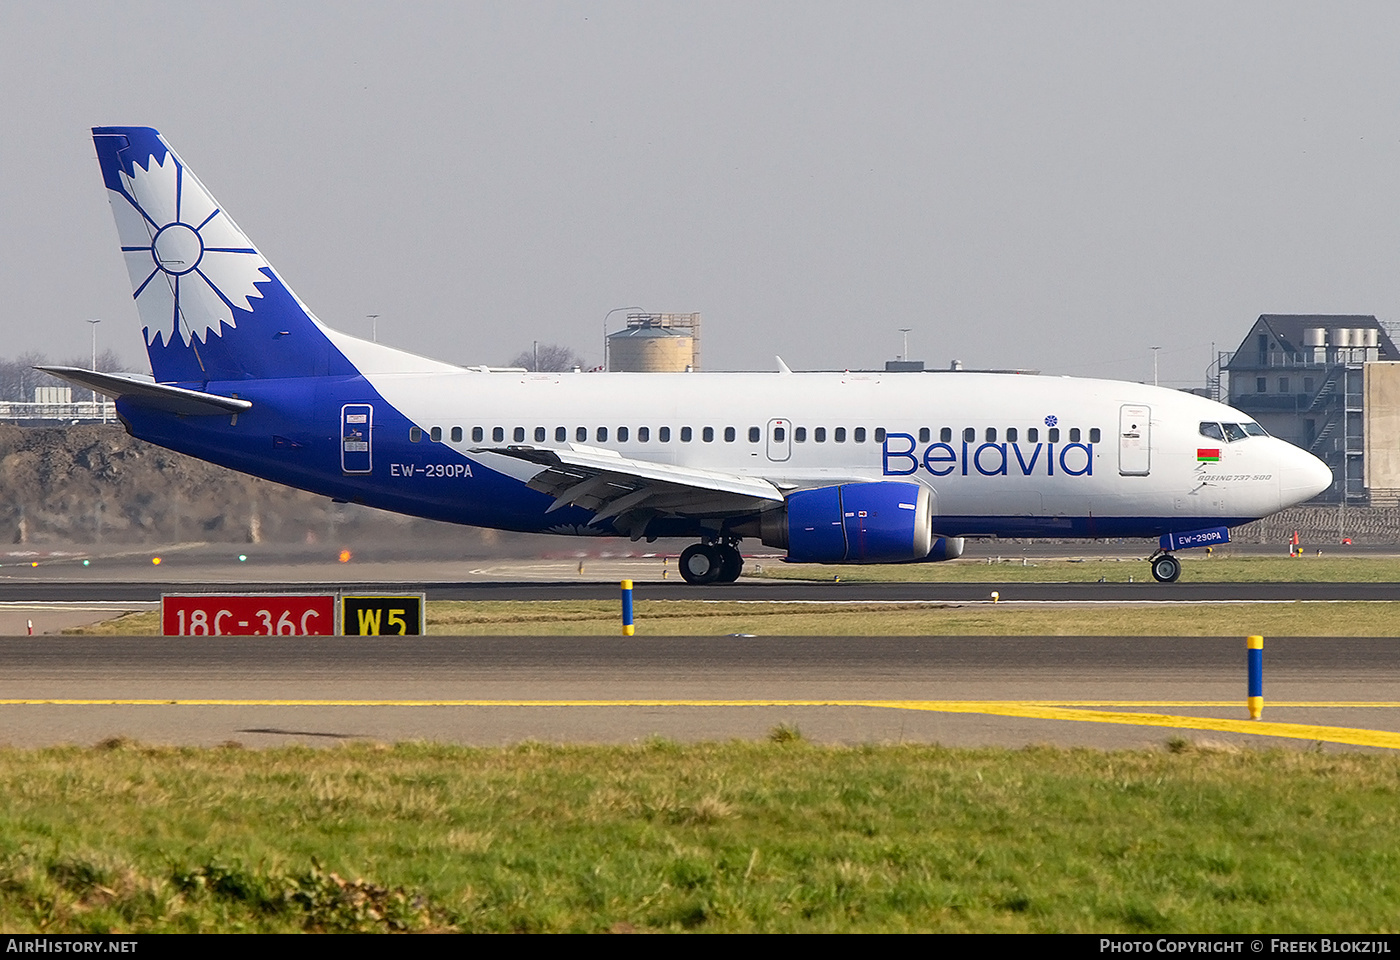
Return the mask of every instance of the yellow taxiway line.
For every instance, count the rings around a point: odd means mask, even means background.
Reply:
[[[0,706],[214,706],[237,707],[557,707],[861,707],[1131,725],[1249,734],[1393,749],[1400,749],[1400,732],[1310,724],[1285,723],[1098,709],[1104,707],[1177,707],[1240,708],[1237,701],[1005,701],[963,700],[694,700],[672,699],[566,700],[288,699],[16,699],[0,699]],[[1268,707],[1398,709],[1400,702],[1270,701]]]

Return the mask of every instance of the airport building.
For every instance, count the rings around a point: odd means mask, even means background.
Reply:
[[[16,424],[22,426],[51,426],[62,424],[99,422],[104,423],[116,421],[115,404],[110,400],[73,401],[71,386],[39,386],[34,388],[34,402],[14,401],[0,401],[0,422]]]
[[[1313,453],[1328,464],[1336,478],[1332,488],[1318,499],[1382,505],[1400,502],[1400,351],[1376,317],[1368,315],[1266,315],[1260,315],[1237,349],[1221,358],[1221,368],[1227,372],[1228,396],[1221,399],[1256,419],[1270,433]]]
[[[700,312],[680,314],[662,313],[637,313],[626,315],[626,328],[607,336],[607,369],[611,371],[652,372],[686,372],[700,370]]]

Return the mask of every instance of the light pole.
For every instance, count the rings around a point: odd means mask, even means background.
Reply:
[[[92,337],[91,369],[96,373],[96,338],[97,324],[103,321],[99,319],[88,319],[87,322],[91,325]]]
[[[902,361],[909,361],[908,348],[908,334],[913,328],[899,328],[901,333],[903,334],[903,353],[900,358]]]
[[[608,357],[607,342],[608,338],[607,323],[608,319],[615,313],[627,310],[641,311],[643,309],[638,306],[627,306],[611,309],[605,316],[603,323],[603,370],[606,372],[608,368]]]
[[[96,339],[97,325],[102,321],[99,319],[89,319],[86,321],[90,324],[92,337],[91,368],[93,372],[96,372]],[[101,402],[95,389],[92,393],[92,400],[96,404]],[[106,414],[105,405],[102,408],[102,418],[104,425],[106,422]]]
[[[377,343],[377,320],[380,315],[378,314],[365,315],[372,321],[372,341]]]
[[[1153,364],[1154,386],[1158,386],[1158,351],[1160,350],[1160,346],[1153,346],[1150,348],[1153,352]]]

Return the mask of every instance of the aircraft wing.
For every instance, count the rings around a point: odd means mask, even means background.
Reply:
[[[177,387],[127,375],[102,373],[81,368],[57,366],[39,366],[34,368],[90,389],[112,398],[131,398],[144,406],[179,415],[225,415],[251,409],[252,403],[248,400],[218,395]]]
[[[612,451],[578,445],[563,447],[514,446],[472,449],[471,454],[492,454],[538,465],[544,469],[529,479],[527,486],[555,497],[549,512],[574,504],[595,511],[590,523],[611,520],[616,529],[639,540],[649,521],[655,516],[713,517],[718,518],[755,513],[784,501],[784,495],[773,483],[762,478],[627,458]]]

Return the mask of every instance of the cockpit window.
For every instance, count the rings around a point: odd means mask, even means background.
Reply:
[[[1212,422],[1201,422],[1199,428],[1200,434],[1206,437],[1217,440],[1224,441],[1224,434],[1219,424]]]
[[[1245,439],[1247,435],[1245,431],[1239,424],[1233,423],[1224,423],[1222,426],[1224,430],[1227,441],[1232,442]]]
[[[1245,431],[1250,436],[1270,436],[1259,424],[1252,422],[1246,422],[1241,425]]]

